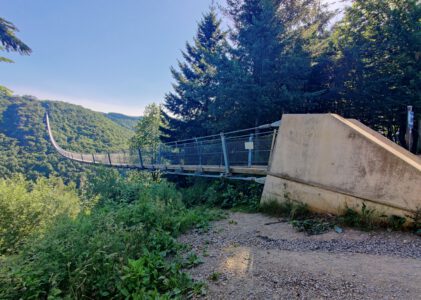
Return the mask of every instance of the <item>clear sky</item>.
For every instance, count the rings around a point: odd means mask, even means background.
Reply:
[[[0,0],[0,16],[14,23],[20,30],[18,36],[33,49],[31,56],[21,56],[10,53],[1,53],[14,60],[14,64],[0,63],[0,84],[8,87],[18,94],[32,95],[42,99],[61,100],[82,105],[97,111],[122,113],[130,115],[141,115],[145,106],[149,103],[163,101],[165,93],[171,90],[172,79],[169,69],[171,65],[175,65],[186,42],[194,36],[201,14],[209,8],[211,0],[35,0]]]

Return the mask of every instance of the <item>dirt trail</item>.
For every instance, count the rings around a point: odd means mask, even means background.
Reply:
[[[204,298],[213,299],[421,299],[421,239],[411,234],[382,232],[368,233],[347,229],[339,234],[333,231],[322,235],[312,236],[297,232],[287,223],[266,224],[276,221],[276,219],[257,214],[231,213],[227,219],[214,223],[210,231],[206,233],[192,232],[181,237],[178,241],[191,245],[193,250],[201,257],[204,263],[189,271],[194,279],[205,281],[208,285],[208,293]]]

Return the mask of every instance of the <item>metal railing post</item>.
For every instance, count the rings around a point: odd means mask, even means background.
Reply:
[[[93,164],[95,164],[96,163],[94,154],[92,154]]]
[[[250,147],[248,150],[248,167],[251,167],[252,165],[253,153],[253,149]],[[251,133],[249,138],[249,142],[252,143],[253,143],[253,133]]]
[[[224,158],[225,174],[229,174],[230,172],[229,162],[227,148],[226,141],[225,137],[223,133],[220,133],[222,146],[223,156]]]
[[[180,149],[179,149],[177,141],[175,143],[175,151],[177,159],[177,163],[173,163],[176,164],[180,164],[181,159],[180,156],[181,156]]]
[[[195,140],[198,156],[199,166],[203,165],[202,164],[201,147],[200,149],[199,143],[197,138],[195,138]]]
[[[186,165],[186,143],[184,143],[183,146],[183,165]],[[181,162],[180,160],[180,164],[181,166]]]
[[[139,146],[138,150],[138,154],[140,165],[142,169],[144,168],[141,149]]]
[[[107,153],[110,166],[111,165],[112,165],[110,153],[108,151]]]
[[[277,129],[274,129],[272,140],[270,152],[268,162],[268,168],[270,167],[272,160],[274,147],[275,145],[277,134]]]
[[[82,162],[84,162],[83,154],[81,152],[80,154]]]

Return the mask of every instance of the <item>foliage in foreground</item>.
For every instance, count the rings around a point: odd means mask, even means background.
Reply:
[[[17,175],[8,180],[0,179],[0,254],[11,253],[18,251],[30,236],[36,234],[40,234],[46,230],[58,217],[67,217],[71,219],[76,217],[80,210],[81,204],[74,186],[65,186],[61,180],[57,178],[53,178],[49,179],[41,178],[34,182],[27,181],[21,175]]]
[[[181,194],[172,185],[165,182],[137,181],[138,191],[125,201],[116,202],[101,196],[101,201],[89,214],[81,214],[75,219],[63,218],[41,237],[35,239],[16,256],[10,256],[0,261],[0,299],[34,298],[39,299],[70,298],[74,299],[83,298],[99,299],[112,298],[143,299],[164,299],[181,297],[201,290],[201,285],[193,282],[189,276],[181,270],[187,265],[177,252],[182,248],[176,241],[174,237],[190,228],[197,227],[206,228],[209,221],[219,217],[219,213],[208,209],[186,209],[182,202]],[[116,185],[117,190],[125,187],[122,185]]]

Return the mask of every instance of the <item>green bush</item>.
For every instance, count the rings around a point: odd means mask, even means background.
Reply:
[[[89,199],[98,197],[101,202],[105,202],[109,201],[123,203],[129,203],[137,200],[140,193],[144,190],[145,186],[149,185],[153,182],[152,177],[148,172],[134,172],[136,171],[123,172],[123,177],[117,169],[102,168],[98,168],[97,172],[89,175],[86,183],[82,188],[85,198]]]
[[[259,206],[263,185],[254,182],[234,181],[223,179],[216,180],[214,179],[196,179],[187,187],[189,188],[182,189],[183,201],[189,207],[197,205],[205,205],[227,209],[233,209],[251,212],[256,212]]]
[[[368,208],[364,202],[360,212],[352,208],[346,207],[345,212],[340,218],[341,223],[347,226],[359,228],[363,230],[372,230],[379,226],[379,219],[374,209]]]
[[[26,241],[31,235],[43,233],[58,217],[67,216],[73,218],[80,212],[81,204],[74,186],[65,186],[61,180],[57,178],[40,178],[35,183],[25,180],[22,175],[15,175],[13,178],[5,180],[0,178],[0,254],[13,253],[19,250]]]
[[[219,212],[203,208],[186,209],[181,199],[181,195],[173,185],[164,181],[158,182],[137,180],[133,177],[125,180],[111,176],[105,176],[101,185],[116,189],[111,195],[109,189],[103,194],[98,195],[102,200],[101,204],[91,210],[91,214],[80,214],[74,219],[63,217],[42,236],[32,240],[17,256],[9,256],[0,265],[0,299],[44,299],[65,298],[78,299],[82,298],[101,299],[117,298],[138,299],[165,299],[200,291],[200,286],[192,281],[187,274],[183,273],[183,259],[179,257],[178,252],[182,247],[175,242],[175,237],[190,228],[205,228],[209,222],[220,217]],[[136,192],[126,201],[118,201],[117,195],[125,195],[133,193],[121,189],[126,189],[125,182],[130,190],[136,185]],[[121,184],[111,185],[121,180]]]

